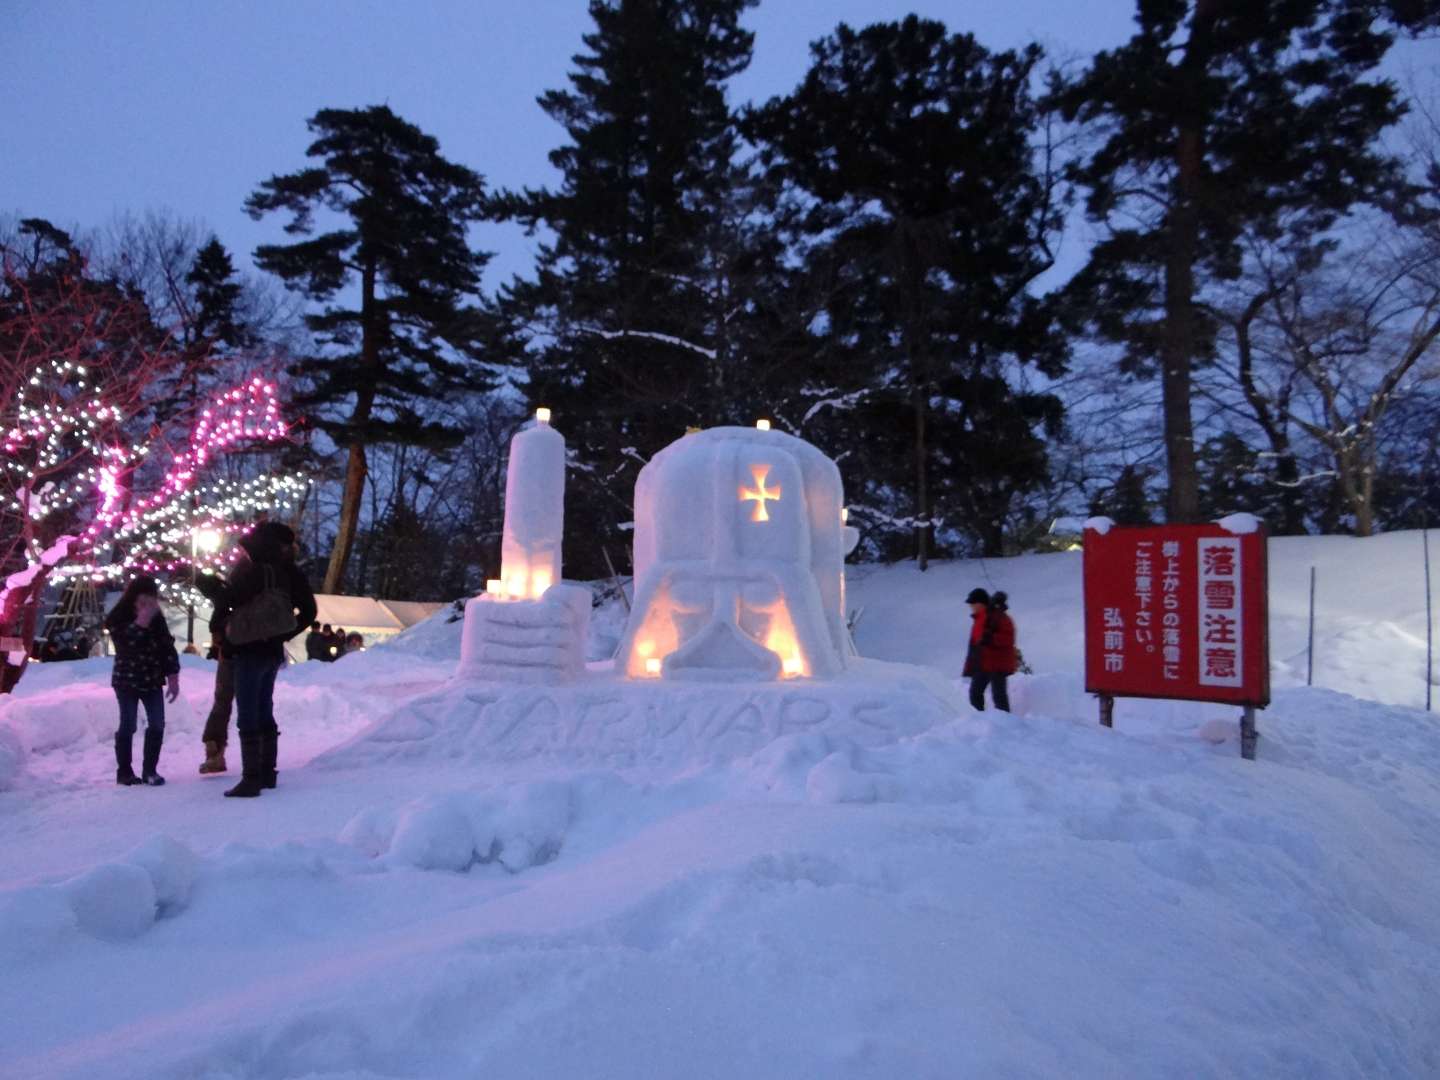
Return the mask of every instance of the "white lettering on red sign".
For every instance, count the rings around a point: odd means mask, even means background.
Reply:
[[[1213,537],[1199,539],[1199,681],[1202,685],[1236,687],[1244,686],[1241,557],[1240,539]]]

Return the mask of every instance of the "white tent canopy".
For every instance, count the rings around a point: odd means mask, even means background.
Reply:
[[[361,634],[367,647],[388,639],[429,617],[446,605],[438,602],[386,601],[363,597],[316,593],[317,610],[316,621],[330,625],[332,629]],[[203,652],[209,645],[208,623],[211,611],[208,603],[195,607],[195,637],[198,648]],[[186,612],[183,606],[167,605],[168,622],[180,648],[185,646]],[[309,627],[287,644],[287,653],[293,662],[305,661],[305,639]]]
[[[317,610],[316,622],[330,625],[332,629],[361,634],[367,647],[392,637],[433,614],[445,605],[437,602],[385,601],[364,597],[329,594],[316,594]],[[302,633],[288,644],[287,651],[291,659],[298,662],[306,659],[304,644],[306,634]]]

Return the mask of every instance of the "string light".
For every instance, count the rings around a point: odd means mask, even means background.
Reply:
[[[115,582],[137,572],[160,574],[194,566],[199,573],[217,572],[235,558],[235,551],[189,552],[189,539],[196,530],[212,530],[222,538],[245,530],[260,512],[291,509],[310,483],[300,474],[270,474],[237,483],[217,478],[201,488],[196,485],[205,468],[238,443],[278,443],[287,437],[288,428],[281,415],[276,384],[258,375],[219,393],[199,412],[185,450],[171,460],[157,488],[145,497],[127,499],[124,478],[151,454],[147,443],[115,443],[111,431],[124,418],[120,410],[102,399],[98,387],[87,385],[85,366],[58,360],[39,367],[16,395],[15,422],[3,432],[4,468],[18,491],[11,500],[15,509],[35,523],[94,499],[92,518],[64,566],[55,567],[54,576],[62,580],[87,577],[96,582]],[[62,483],[41,479],[71,462],[81,466]],[[29,388],[42,388],[50,400],[36,406],[26,395]],[[39,563],[41,544],[32,540],[29,562]],[[165,583],[162,591],[188,593],[189,586]]]

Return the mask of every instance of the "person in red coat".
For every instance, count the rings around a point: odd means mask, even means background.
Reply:
[[[1015,625],[1009,616],[1006,593],[997,591],[993,596],[978,588],[971,591],[965,600],[972,608],[972,627],[963,675],[970,678],[970,702],[977,711],[984,711],[984,690],[990,686],[995,708],[1009,712],[1007,678],[1017,670],[1018,662]]]

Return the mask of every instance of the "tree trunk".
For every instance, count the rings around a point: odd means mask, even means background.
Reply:
[[[355,537],[368,468],[365,446],[366,430],[374,406],[376,378],[380,364],[376,304],[376,265],[373,258],[366,258],[362,275],[362,338],[360,364],[362,376],[355,409],[351,419],[351,439],[337,532],[322,589],[326,593],[338,593],[342,588]]]
[[[1195,353],[1194,268],[1198,251],[1199,230],[1198,209],[1204,157],[1204,130],[1206,110],[1203,83],[1210,57],[1211,36],[1218,9],[1217,0],[1197,0],[1189,40],[1180,67],[1181,110],[1175,152],[1177,176],[1174,200],[1166,221],[1167,255],[1164,288],[1165,327],[1161,348],[1163,419],[1168,479],[1166,510],[1169,523],[1193,522],[1198,518],[1199,492],[1191,403],[1193,362]]]
[[[8,653],[0,656],[0,695],[10,694],[20,681],[28,665],[30,649],[34,640],[39,608],[39,599],[48,581],[49,571],[43,569],[25,589],[22,598],[12,592],[8,598],[11,604],[19,607],[8,607],[17,614],[0,620],[0,635],[6,634],[13,628],[17,637],[23,642],[23,657],[18,665],[10,663]]]
[[[342,591],[344,579],[355,538],[364,485],[369,472],[364,444],[357,439],[350,444],[337,532],[322,589],[324,593],[335,594]]]
[[[1272,440],[1276,454],[1276,478],[1281,486],[1281,506],[1282,518],[1280,535],[1304,535],[1304,510],[1299,487],[1299,467],[1297,459],[1289,448],[1288,440],[1281,440],[1278,445]]]
[[[914,402],[916,489],[916,524],[917,566],[920,571],[925,571],[928,567],[930,533],[928,491],[928,477],[926,447],[926,415],[925,400],[922,387],[916,394]]]

